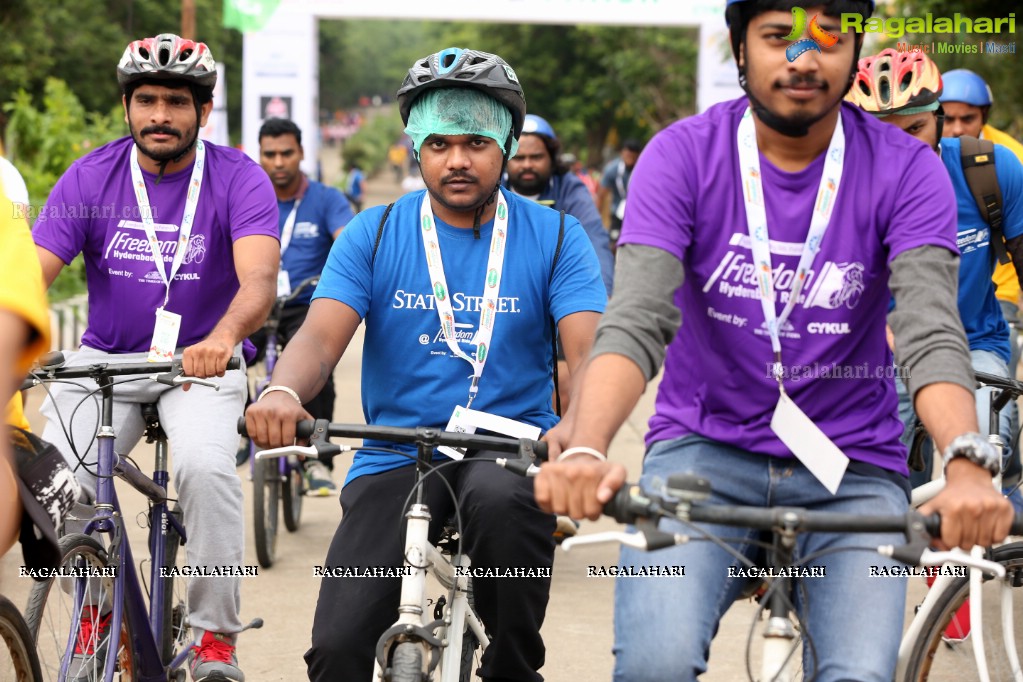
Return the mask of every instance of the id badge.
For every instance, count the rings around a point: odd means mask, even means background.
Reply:
[[[779,438],[822,484],[831,493],[835,495],[850,460],[791,399],[786,393],[782,392],[772,418],[771,428]]]
[[[292,290],[289,275],[286,270],[281,269],[278,273],[277,282],[277,298],[290,296]]]
[[[445,430],[462,433],[473,434],[479,429],[514,438],[526,438],[536,440],[540,435],[541,431],[539,427],[481,411],[473,410],[463,406],[456,406]],[[453,459],[459,460],[464,458],[466,453],[465,449],[454,448],[443,446],[438,448],[439,452]]]
[[[148,362],[169,362],[173,360],[180,328],[181,318],[179,314],[167,311],[161,307],[157,309],[153,337],[148,357]]]

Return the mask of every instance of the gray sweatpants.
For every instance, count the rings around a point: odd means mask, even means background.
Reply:
[[[219,392],[204,386],[192,386],[187,392],[146,379],[115,385],[113,415],[116,453],[127,454],[135,447],[145,430],[140,405],[156,402],[162,426],[168,437],[173,461],[172,484],[183,510],[188,539],[185,546],[188,566],[242,566],[244,558],[243,500],[241,482],[235,470],[235,455],[239,441],[235,423],[243,413],[248,384],[244,371],[230,371],[222,378],[213,378],[220,386]],[[85,399],[72,421],[70,416],[84,396],[97,386],[91,379],[81,379],[78,387],[63,383],[49,384],[52,397],[45,400],[40,412],[48,420],[42,437],[56,446],[75,470],[77,479],[95,500],[97,448],[93,440],[99,420],[99,395]],[[221,633],[236,633],[241,630],[239,577],[191,577],[188,588],[189,619],[198,640],[205,630]],[[83,365],[104,362],[145,363],[146,354],[110,354],[83,346],[80,351],[64,353],[68,365]],[[92,473],[80,466],[62,430],[57,412],[68,427],[78,451]],[[152,460],[138,462],[144,472],[152,473]],[[81,451],[92,441],[87,452]]]

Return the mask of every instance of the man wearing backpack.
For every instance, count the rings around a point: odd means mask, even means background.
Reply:
[[[943,74],[943,91],[939,99],[945,114],[944,136],[949,137],[969,136],[1003,146],[1012,151],[1019,160],[1023,163],[1023,145],[1013,137],[995,128],[987,122],[993,102],[991,89],[982,77],[967,69],[956,69]],[[1017,339],[1017,327],[1019,323],[1019,308],[1020,288],[1014,263],[999,263],[995,268],[993,277],[996,287],[996,296],[1009,327],[1011,352],[1009,365],[1010,375],[1015,377],[1020,357],[1020,351]],[[1003,487],[1007,488],[1015,485],[1021,475],[1018,443],[1003,473]],[[1018,408],[1013,401],[1005,408],[1010,414],[1012,435],[1018,431]],[[1001,200],[996,182],[993,189],[972,188],[974,196],[994,195],[1001,209]]]
[[[311,418],[301,406],[318,390],[343,354],[362,320],[366,320],[361,397],[367,424],[444,427],[460,404],[549,431],[558,422],[551,405],[555,324],[572,374],[579,377],[607,298],[596,256],[579,222],[500,188],[501,178],[523,128],[526,101],[514,70],[498,56],[474,50],[451,48],[415,61],[396,97],[428,190],[407,194],[389,207],[370,208],[356,216],[334,243],[305,322],[279,359],[270,386],[246,414],[248,433],[262,446],[292,445],[297,421]],[[474,567],[526,566],[549,569],[553,562],[555,518],[538,509],[530,481],[491,464],[447,467],[437,473],[449,481],[464,519],[462,541]],[[366,440],[365,447],[393,447],[413,456],[358,451],[341,492],[342,519],[327,554],[326,566],[403,566],[403,549],[396,529],[415,478],[413,446]],[[307,660],[309,678],[317,682],[371,679],[376,641],[398,616],[400,578],[322,580]],[[546,649],[540,635],[550,588],[549,578],[473,578],[474,604],[491,638],[479,672],[482,679],[539,682]],[[426,489],[434,542],[455,507],[441,484]],[[490,458],[490,452],[469,452],[468,459]]]
[[[1023,167],[1008,149],[996,144],[990,151],[980,150],[976,138],[941,137],[943,124],[941,107],[942,79],[936,65],[922,53],[901,53],[889,48],[874,56],[860,60],[857,77],[848,99],[887,123],[894,124],[939,152],[955,190],[958,215],[957,243],[960,253],[958,309],[968,340],[974,370],[1005,377],[1009,376],[1009,330],[996,298],[992,275],[998,254],[1006,254],[1006,239],[1011,253],[1016,253],[1011,247],[1023,239]],[[975,197],[981,180],[970,179],[977,170],[993,171],[997,177],[988,179],[988,190],[981,190],[984,197],[991,197],[1000,189],[1004,204],[1000,215],[994,214],[994,225],[986,219]],[[915,416],[903,383],[898,381],[900,396],[900,415],[907,426],[902,439],[906,443],[911,437]],[[986,388],[976,391],[978,420],[983,430],[989,421],[989,400],[993,389]],[[888,89],[889,81],[896,82],[904,74],[911,75],[916,85],[913,98]],[[1009,410],[1001,410],[998,430],[1007,445],[1012,437]],[[912,485],[918,486],[930,480],[930,458],[925,453],[925,470],[911,475]],[[1000,236],[994,228],[1000,224]]]

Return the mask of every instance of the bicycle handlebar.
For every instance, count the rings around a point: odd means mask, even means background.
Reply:
[[[111,377],[135,375],[172,375],[168,377],[159,377],[158,381],[172,385],[187,383],[179,380],[183,372],[181,359],[170,362],[121,363],[111,362],[94,363],[86,365],[67,367],[63,366],[65,360],[62,352],[52,352],[41,357],[37,366],[22,384],[21,390],[26,390],[46,380]],[[228,361],[227,370],[236,370],[241,368],[241,358],[234,357]]]
[[[1023,396],[1023,382],[1018,381],[1010,378],[1002,377],[982,372],[974,371],[975,377],[978,384],[995,388],[1011,393],[1014,399]]]
[[[540,459],[547,459],[547,443],[542,441],[444,431],[434,427],[424,427],[412,428],[357,424],[332,423],[325,420],[301,420],[296,425],[296,436],[300,439],[311,439],[326,445],[317,449],[317,454],[333,456],[343,451],[340,447],[327,444],[326,440],[333,437],[371,439],[392,442],[420,444],[433,447],[444,446],[512,453],[521,453],[525,447]],[[238,434],[248,436],[244,416],[237,423]],[[524,475],[525,469],[518,471],[514,465],[514,461],[508,461],[504,466]]]
[[[635,524],[638,520],[672,516],[687,522],[709,523],[763,530],[782,528],[798,532],[902,532],[912,536],[922,531],[932,538],[940,536],[941,519],[938,513],[924,516],[914,511],[899,515],[863,515],[818,511],[789,507],[758,507],[691,504],[709,496],[710,486],[706,479],[686,474],[669,476],[666,496],[644,492],[637,484],[625,484],[604,507],[604,513],[620,523]],[[1015,535],[1023,534],[1023,516],[1016,515],[1009,533]]]

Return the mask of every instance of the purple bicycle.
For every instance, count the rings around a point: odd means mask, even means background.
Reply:
[[[147,443],[155,443],[156,455],[153,477],[144,474],[131,460],[114,452],[113,401],[115,377],[136,375],[127,381],[152,380],[172,387],[192,383],[219,389],[213,381],[184,376],[180,363],[98,364],[65,368],[63,354],[51,353],[40,361],[41,369],[31,374],[23,389],[46,382],[88,378],[95,381],[102,399],[101,419],[97,434],[98,450],[96,501],[90,505],[78,504],[65,521],[65,533],[60,541],[62,563],[49,579],[34,585],[25,617],[37,645],[44,680],[66,682],[185,681],[185,660],[193,638],[188,618],[185,571],[170,570],[179,564],[179,547],[188,540],[178,505],[168,498],[169,467],[167,441],[155,404],[142,405]],[[148,522],[150,563],[148,580],[133,556],[113,481],[118,477],[149,499]],[[227,369],[238,370],[241,360],[234,357]],[[257,618],[248,627],[260,627],[263,623]],[[76,524],[83,532],[66,532]]]

